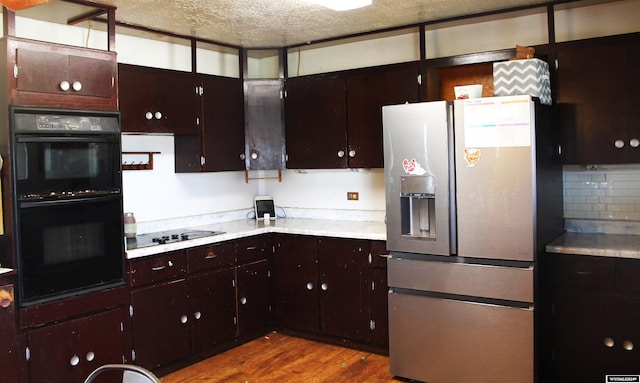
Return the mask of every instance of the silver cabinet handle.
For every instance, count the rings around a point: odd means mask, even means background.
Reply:
[[[182,315],[180,318],[180,322],[183,324],[186,324],[188,321],[188,317],[186,315]]]
[[[149,111],[145,113],[145,118],[146,120],[150,120],[153,119],[153,115],[152,112]]]
[[[161,112],[157,111],[159,112],[155,112],[154,116],[156,120],[160,120],[163,116]]]
[[[632,341],[626,340],[624,340],[622,345],[624,349],[628,351],[632,351],[634,349],[634,345]]]
[[[630,140],[629,143],[631,147],[636,148],[639,146],[640,146],[640,140],[636,138],[634,138]]]
[[[72,89],[77,92],[81,90],[82,88],[82,83],[79,81],[74,81],[72,84]]]
[[[166,269],[167,266],[165,265],[161,265],[163,266],[152,267],[151,271],[160,271]]]
[[[604,340],[604,345],[609,348],[610,348],[614,347],[615,343],[614,339],[610,337],[606,337]]]
[[[244,305],[247,303],[247,299],[246,297],[242,297],[240,300],[240,302],[243,306]]]
[[[345,155],[345,151],[343,150],[339,150],[337,153],[337,155],[339,158],[343,158]]]
[[[200,311],[196,311],[194,314],[194,318],[197,320],[201,319],[202,315]]]
[[[351,149],[348,154],[350,158],[354,158],[356,155],[356,151],[352,149]]]
[[[69,82],[65,80],[60,83],[59,86],[62,91],[68,91],[70,88],[70,84]]]
[[[256,160],[258,157],[258,153],[256,152],[252,152],[251,155],[251,159]]]
[[[313,290],[313,283],[310,282],[306,284],[307,291],[308,290]]]
[[[619,139],[614,141],[614,146],[619,149],[623,148],[625,146],[625,142],[623,140]]]
[[[80,359],[77,355],[73,355],[69,361],[71,366],[77,366],[79,364],[80,360]]]
[[[321,288],[323,291],[327,291],[328,289],[328,285],[327,283],[323,283],[321,284]]]
[[[85,358],[89,363],[95,359],[95,353],[91,351],[90,351],[86,354]]]

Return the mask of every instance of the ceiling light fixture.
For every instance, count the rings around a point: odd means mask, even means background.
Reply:
[[[368,6],[372,4],[372,0],[309,0],[314,3],[331,9],[337,11],[345,11]]]

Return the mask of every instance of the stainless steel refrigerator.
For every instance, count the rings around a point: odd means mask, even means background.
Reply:
[[[389,303],[390,368],[393,375],[431,383],[456,383],[535,382],[537,356],[537,258],[546,243],[562,233],[562,173],[549,107],[541,106],[528,96],[510,96],[387,106],[383,107],[387,237],[387,247],[392,252],[388,261]]]

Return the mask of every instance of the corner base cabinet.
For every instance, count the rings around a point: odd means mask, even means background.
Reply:
[[[380,349],[386,349],[388,343],[386,265],[384,242],[376,241],[280,234],[275,234],[274,239],[274,324],[282,329],[305,332],[344,342],[353,342],[363,345],[372,345]]]

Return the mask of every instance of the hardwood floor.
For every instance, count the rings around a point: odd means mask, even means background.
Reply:
[[[285,383],[289,382],[302,383],[373,383],[404,382],[405,380],[396,379],[389,372],[388,357],[370,353],[326,344],[289,336],[274,332],[228,351],[160,378],[163,383],[205,383],[209,382],[242,383]]]

